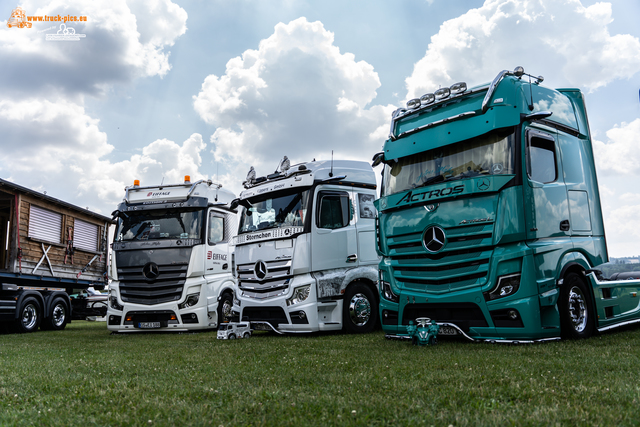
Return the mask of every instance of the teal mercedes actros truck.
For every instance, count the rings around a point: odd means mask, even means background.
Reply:
[[[461,82],[408,101],[407,106],[393,112],[389,137],[373,159],[373,165],[384,164],[380,198],[375,203],[378,210],[377,241],[381,259],[379,272],[381,325],[388,337],[408,338],[407,325],[419,318],[434,319],[440,326],[440,335],[461,335],[472,340],[539,341],[561,337],[583,338],[597,332],[640,320],[640,280],[607,280],[591,269],[608,260],[598,186],[584,96],[578,89],[552,89],[541,86],[542,78],[526,74],[521,66],[512,71],[501,71],[490,84],[472,88]]]

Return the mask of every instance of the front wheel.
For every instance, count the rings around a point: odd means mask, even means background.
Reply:
[[[42,316],[41,306],[37,299],[30,297],[26,297],[23,301],[20,307],[18,319],[15,322],[15,326],[18,333],[25,333],[32,332],[38,329],[41,321],[41,314]]]
[[[230,334],[228,338],[230,340],[234,340],[236,339],[236,335],[234,334]]]
[[[580,339],[590,337],[593,333],[595,320],[591,308],[589,295],[586,284],[578,274],[574,273],[569,273],[565,278],[558,301],[561,323],[561,330],[563,338]]]
[[[218,306],[218,325],[232,321],[232,309],[233,303],[232,296],[228,293],[224,293],[221,297]]]
[[[377,320],[378,312],[377,305],[374,294],[369,287],[360,282],[356,282],[348,287],[344,297],[343,308],[343,319],[344,329],[349,333],[364,333],[371,332],[374,328]]]

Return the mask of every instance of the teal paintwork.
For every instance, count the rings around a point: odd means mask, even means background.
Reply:
[[[495,170],[487,171],[482,166],[480,175],[466,177],[450,175],[415,188],[390,194],[383,188],[381,196],[375,203],[379,213],[380,292],[380,311],[383,329],[390,335],[407,336],[407,324],[423,317],[455,324],[471,338],[482,339],[531,340],[558,337],[568,312],[564,279],[577,272],[587,289],[587,307],[597,329],[640,317],[639,283],[599,282],[586,271],[608,260],[596,173],[583,94],[577,89],[550,89],[505,73],[488,97],[488,84],[415,111],[402,111],[392,121],[391,137],[383,145],[384,163],[392,166],[396,161],[483,135],[494,130],[513,128],[515,135],[515,174],[501,174],[502,164]],[[524,116],[549,110],[553,115],[527,120]],[[403,169],[395,167],[393,174],[403,173]],[[536,172],[542,167],[548,168],[546,174]],[[383,173],[391,173],[389,165]]]

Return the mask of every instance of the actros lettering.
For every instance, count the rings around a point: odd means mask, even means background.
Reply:
[[[433,199],[434,198],[439,198],[458,194],[462,193],[464,189],[464,185],[458,185],[458,186],[441,189],[432,190],[416,194],[412,194],[411,190],[401,199],[395,204],[397,205],[404,203],[415,202]]]

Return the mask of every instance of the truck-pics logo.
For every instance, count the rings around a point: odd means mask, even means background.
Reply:
[[[65,15],[66,16],[56,15],[51,15],[29,16],[27,15],[25,10],[20,7],[16,7],[12,12],[10,17],[7,22],[7,27],[12,28],[32,28],[32,22],[60,22],[64,23],[73,22],[87,22],[87,17],[83,16]],[[83,35],[75,34],[78,36],[85,36]],[[62,31],[67,27],[65,26]],[[64,34],[69,34],[68,32]]]
[[[7,22],[7,27],[10,28],[14,27],[19,28],[32,28],[32,23],[27,21],[26,13],[21,7],[17,7],[17,8],[13,10],[9,19]]]

